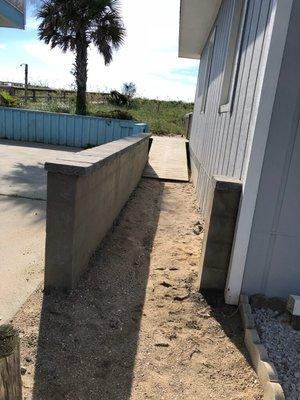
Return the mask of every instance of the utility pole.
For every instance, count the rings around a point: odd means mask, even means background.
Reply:
[[[19,65],[22,67],[23,65],[25,68],[25,103],[27,103],[28,97],[28,64],[26,63],[24,64]]]

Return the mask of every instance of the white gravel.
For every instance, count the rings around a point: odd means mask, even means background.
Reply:
[[[292,328],[288,321],[288,316],[284,314],[280,315],[278,312],[267,309],[254,309],[253,312],[257,328],[262,342],[266,348],[270,359],[274,364],[277,370],[280,381],[286,396],[286,400],[300,400],[300,331],[297,331]]]

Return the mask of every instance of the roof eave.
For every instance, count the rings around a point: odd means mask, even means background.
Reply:
[[[23,11],[22,11],[17,8],[7,0],[0,0],[0,27],[15,28],[20,29],[24,29],[25,27],[26,12],[25,3],[24,4]]]
[[[180,21],[179,44],[179,57],[186,58],[199,59],[206,42],[217,17],[222,0],[181,0],[180,5]]]

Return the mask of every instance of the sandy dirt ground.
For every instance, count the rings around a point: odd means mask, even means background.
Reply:
[[[243,343],[243,332],[236,309],[225,305],[219,295],[201,295],[197,292],[198,282],[197,276],[202,238],[193,185],[189,184],[169,183],[144,179],[130,199],[114,228],[105,239],[92,261],[89,269],[76,290],[70,293],[58,293],[44,294],[39,289],[16,316],[13,323],[20,329],[24,400],[127,400],[160,399],[165,400],[184,399],[188,400],[225,399],[262,399],[262,392],[255,374],[250,366]]]

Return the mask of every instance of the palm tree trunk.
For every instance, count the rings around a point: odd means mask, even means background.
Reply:
[[[87,56],[88,45],[86,40],[85,33],[80,33],[82,34],[77,35],[76,55],[75,66],[75,74],[77,89],[76,110],[76,114],[81,115],[86,115],[87,111],[86,98],[87,74],[88,54]]]

